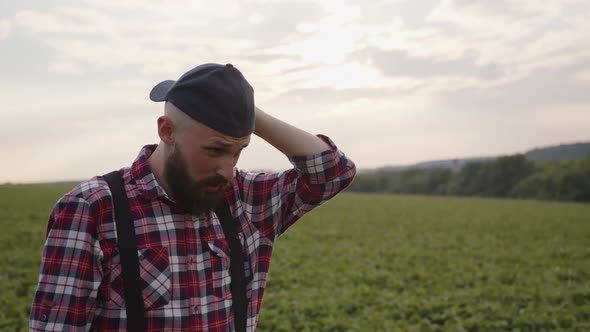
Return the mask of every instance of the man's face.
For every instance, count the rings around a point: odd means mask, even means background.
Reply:
[[[199,123],[195,123],[194,129],[193,126],[181,135],[178,135],[171,152],[164,166],[164,176],[171,196],[186,212],[196,215],[210,211],[218,205],[223,198],[224,190],[233,178],[234,168],[239,158],[241,152],[249,143],[251,137],[236,138],[224,135]]]

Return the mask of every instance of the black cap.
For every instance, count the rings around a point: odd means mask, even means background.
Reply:
[[[150,99],[157,102],[166,101],[171,103],[195,120],[226,135],[236,137],[242,137],[252,134],[254,130],[255,112],[253,89],[238,69],[230,64],[225,65],[209,63],[198,66],[182,75],[177,81],[167,80],[159,83],[150,91]]]

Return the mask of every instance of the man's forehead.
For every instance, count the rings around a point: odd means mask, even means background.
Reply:
[[[230,148],[233,147],[244,147],[248,145],[250,141],[250,136],[241,137],[221,136],[217,136],[217,135],[209,138],[207,141],[211,144],[221,145],[221,146]]]

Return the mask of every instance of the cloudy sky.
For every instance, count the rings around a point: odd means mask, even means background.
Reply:
[[[539,146],[590,140],[590,1],[584,0],[476,0],[286,1],[242,1],[55,0],[0,1],[0,152],[0,181],[25,182],[82,179],[130,164],[144,144],[157,142],[156,121],[164,105],[148,101],[149,89],[161,80],[178,78],[185,71],[204,62],[234,63],[254,86],[257,105],[271,114],[311,132],[328,134],[361,168],[408,164],[425,160],[518,153]],[[237,164],[240,168],[279,170],[289,166],[286,158],[256,138]]]

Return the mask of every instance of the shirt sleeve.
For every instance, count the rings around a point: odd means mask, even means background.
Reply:
[[[103,273],[100,261],[101,251],[98,243],[97,234],[91,215],[89,203],[83,199],[75,196],[65,195],[55,206],[50,216],[47,227],[46,240],[43,251],[38,286],[33,300],[29,324],[30,331],[82,331],[90,329],[96,306],[96,299]]]
[[[258,230],[273,241],[303,215],[333,197],[351,184],[356,173],[356,168],[354,162],[345,156],[327,136],[317,135],[330,146],[328,150],[318,154],[288,158],[294,167],[282,173],[257,173],[239,172],[239,179],[242,189],[242,196],[245,206],[246,213]]]

